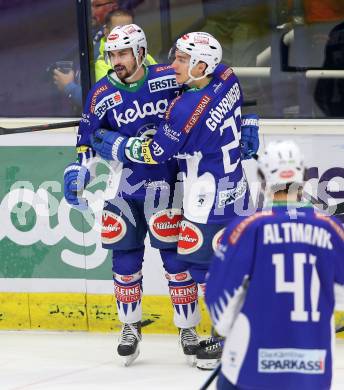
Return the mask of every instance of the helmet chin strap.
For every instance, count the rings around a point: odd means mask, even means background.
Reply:
[[[204,78],[208,75],[207,74],[206,72],[203,76],[197,77],[192,76],[191,73],[192,68],[198,64],[194,64],[191,68],[189,64],[188,70],[188,74],[189,78],[184,84],[185,84],[189,85],[191,82],[203,79]]]
[[[200,80],[206,77],[208,75],[204,75],[200,77],[193,77],[191,74],[190,69],[189,69],[188,73],[189,79],[184,83],[188,85],[192,82],[195,81]]]
[[[140,69],[144,63],[146,59],[146,53],[143,58],[141,63],[139,63],[138,56],[135,56],[136,64],[136,69],[133,74],[125,79],[123,80],[127,83],[130,83],[130,81],[137,73]],[[114,70],[111,74],[111,77],[116,80],[115,81],[123,84],[123,81],[119,79],[115,71]],[[113,65],[110,59],[111,66],[113,69]]]
[[[117,73],[113,70],[114,71],[110,73],[111,77],[117,82],[121,84],[123,84],[123,82],[118,78]]]

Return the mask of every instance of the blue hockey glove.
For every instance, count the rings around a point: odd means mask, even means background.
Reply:
[[[122,162],[126,159],[125,154],[125,146],[128,139],[115,131],[111,131],[104,129],[98,129],[91,137],[91,143],[92,147],[103,159],[108,160],[114,160]]]
[[[85,188],[90,180],[90,174],[89,170],[85,167],[78,163],[72,163],[67,166],[64,172],[64,196],[67,202],[68,203],[75,208],[82,211],[87,209],[88,206],[86,198],[82,198],[82,193]]]
[[[241,119],[241,157],[243,160],[248,159],[255,157],[257,152],[259,148],[259,138],[258,134],[259,128],[259,117],[253,113],[248,115],[243,115]]]

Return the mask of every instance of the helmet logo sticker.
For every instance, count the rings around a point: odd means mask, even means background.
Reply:
[[[119,38],[119,35],[117,34],[110,34],[107,39],[111,41],[113,41]]]
[[[201,44],[205,44],[209,45],[209,38],[205,36],[196,35],[194,39],[194,43]]]

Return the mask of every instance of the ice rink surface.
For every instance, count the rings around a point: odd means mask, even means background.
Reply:
[[[0,332],[0,390],[19,390],[23,389],[34,390],[124,390],[132,389],[145,390],[198,390],[209,376],[210,372],[201,371],[196,368],[187,366],[181,351],[178,346],[177,336],[145,335],[141,345],[141,354],[131,367],[124,367],[115,353],[115,347],[117,343],[117,335],[80,332],[12,332]],[[344,340],[339,340],[336,346],[335,375],[332,390],[344,390]],[[215,389],[214,383],[209,389]]]

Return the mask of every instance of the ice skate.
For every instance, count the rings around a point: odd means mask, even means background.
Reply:
[[[130,324],[123,324],[117,349],[119,355],[124,358],[124,365],[128,366],[138,357],[139,353],[139,343],[142,339],[141,332],[141,322]]]
[[[190,366],[194,366],[196,363],[196,357],[197,351],[199,347],[199,338],[197,334],[196,330],[193,326],[192,328],[183,328],[179,329],[179,341],[182,347],[184,355],[185,355],[187,362]]]
[[[200,344],[200,348],[198,349],[196,357],[197,359],[196,364],[197,368],[204,370],[211,370],[215,369],[220,362],[223,348],[223,339],[221,338],[212,337],[206,340],[202,340]]]
[[[220,336],[211,336],[210,338],[204,339],[199,342],[199,346],[200,348],[204,348],[216,343],[224,340],[224,337]]]

